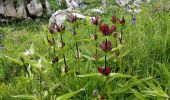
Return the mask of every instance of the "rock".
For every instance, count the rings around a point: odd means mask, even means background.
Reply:
[[[5,14],[4,9],[3,0],[0,0],[0,14],[3,15]]]
[[[49,26],[51,23],[55,23],[54,22],[58,25],[62,25],[67,18],[71,15],[75,16],[80,19],[84,19],[87,17],[79,13],[77,13],[71,12],[67,10],[59,10],[54,13],[52,15],[49,20]]]
[[[23,0],[21,0],[17,3],[19,3],[19,7],[16,8],[18,17],[23,18],[27,18],[28,16],[26,11],[26,7]]]
[[[82,0],[65,0],[67,5],[68,9],[72,9],[84,7],[84,6],[82,2]]]
[[[100,14],[104,14],[105,12],[102,10],[94,8],[94,9],[91,10],[91,12]]]
[[[130,0],[116,0],[116,3],[120,5],[120,6],[124,6],[128,4]]]
[[[59,25],[64,24],[62,23],[66,20],[67,16],[67,11],[65,10],[59,10],[57,11],[51,15],[50,19],[49,20],[49,24],[50,24],[54,22]]]
[[[27,6],[29,14],[35,16],[40,17],[43,13],[43,9],[41,3],[37,3],[39,2],[36,0],[32,0]]]
[[[50,5],[48,1],[49,0],[45,0],[45,4],[47,13],[49,15],[51,15],[52,11],[51,10]]]
[[[70,13],[74,16],[75,16],[80,19],[85,19],[87,17],[83,15],[78,13]]]
[[[14,6],[13,0],[6,0],[5,3],[6,7],[4,8],[6,8],[5,13],[6,16],[14,17],[18,14],[16,14],[16,10]]]

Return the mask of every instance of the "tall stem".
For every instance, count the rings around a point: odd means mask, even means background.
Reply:
[[[106,52],[105,54],[105,69],[107,65],[107,61]],[[107,45],[107,36],[106,39],[106,50],[108,48]]]
[[[77,58],[80,58],[79,52],[78,43],[76,41],[76,48],[77,54]]]
[[[65,68],[65,73],[68,72],[68,67],[66,61],[65,54],[63,53],[64,62]]]
[[[97,49],[97,42],[96,44],[96,57],[98,52]]]
[[[54,58],[56,53],[55,48],[55,44],[54,40],[55,40],[53,36],[52,41],[53,42],[54,42],[53,52],[54,54]]]

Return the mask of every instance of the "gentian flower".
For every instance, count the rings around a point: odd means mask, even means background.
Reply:
[[[132,7],[129,5],[127,5],[127,11],[130,12],[132,11]]]
[[[97,25],[99,24],[99,17],[97,16],[94,17],[93,16],[91,20],[92,24]]]
[[[107,24],[101,24],[100,26],[100,30],[103,34],[103,35],[107,36],[112,34],[110,33],[112,33],[116,30],[116,26],[112,25],[112,26],[109,30],[109,25]]]
[[[72,15],[67,17],[69,18],[67,20],[71,23],[73,23],[77,21],[78,19],[76,16]]]
[[[112,21],[111,19],[112,23],[116,23],[118,20],[119,19],[115,16],[112,16]]]
[[[135,24],[136,22],[136,17],[134,15],[132,18],[132,24]]]
[[[61,25],[60,26],[55,23],[52,23],[49,28],[50,33],[53,33],[51,34],[58,32],[63,32],[65,29],[65,27]]]
[[[101,49],[105,52],[111,51],[112,47],[112,45],[111,41],[106,41],[102,42],[101,46],[100,44]]]
[[[123,16],[122,20],[119,20],[120,24],[124,25],[125,24],[125,20]]]
[[[102,74],[103,75],[104,75],[108,76],[111,72],[111,68],[109,67],[104,68],[100,67],[98,68],[98,72]]]

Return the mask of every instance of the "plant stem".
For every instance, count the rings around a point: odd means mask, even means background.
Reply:
[[[105,54],[105,69],[107,65],[107,61],[106,52]],[[107,36],[106,38],[106,50],[107,48]]]
[[[65,68],[65,73],[68,72],[68,67],[66,61],[65,54],[63,53],[64,62]]]
[[[76,48],[77,54],[77,58],[81,58],[78,56],[80,56],[79,53],[78,43],[76,41]]]
[[[98,53],[97,48],[97,42],[95,46],[96,46],[96,57]]]
[[[54,44],[53,51],[55,57],[56,52],[55,49],[55,42]],[[54,42],[53,40],[55,40],[53,36],[52,40]]]
[[[42,77],[40,73],[40,82],[39,80],[40,84],[40,94],[42,100]]]

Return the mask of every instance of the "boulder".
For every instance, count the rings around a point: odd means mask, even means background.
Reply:
[[[72,9],[84,7],[84,6],[82,2],[82,0],[65,0],[67,5],[68,9]]]
[[[57,10],[56,12],[52,14],[49,20],[49,26],[51,23],[55,23],[54,22],[59,25],[64,24],[62,23],[66,20],[67,16],[67,13],[69,13],[65,10]]]
[[[29,14],[30,15],[36,16],[39,17],[43,14],[43,8],[40,2],[39,4],[37,0],[31,0],[31,1],[27,6]]]
[[[4,15],[5,14],[4,9],[3,0],[0,0],[0,15]]]
[[[17,16],[21,18],[27,18],[28,16],[26,11],[26,7],[24,2],[25,1],[21,0],[17,3],[19,3],[19,6],[16,8],[17,12]]]
[[[5,3],[5,7],[6,5],[5,9],[6,7],[5,14],[6,16],[11,17],[15,17],[17,15],[16,10],[14,6],[14,4],[13,0],[6,0]]]
[[[49,15],[51,15],[52,11],[51,10],[50,5],[48,1],[49,0],[45,0],[45,4],[47,13]]]
[[[55,23],[54,22],[59,25],[62,25],[67,18],[72,15],[73,16],[75,16],[80,19],[86,19],[86,16],[83,15],[79,13],[71,12],[67,10],[59,10],[54,13],[52,15],[49,20],[49,26],[51,23]]]

